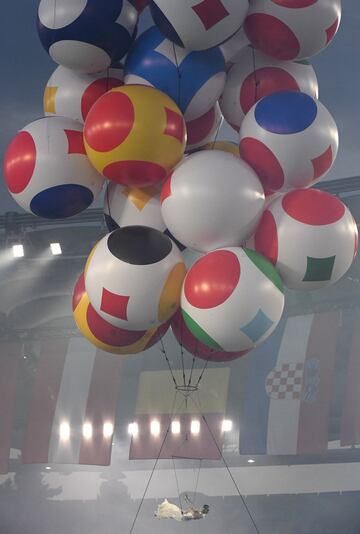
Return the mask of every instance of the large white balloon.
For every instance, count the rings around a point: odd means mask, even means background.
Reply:
[[[251,47],[246,47],[238,54],[237,61],[228,72],[225,87],[219,102],[224,118],[235,130],[239,131],[243,118],[253,105],[262,98],[276,92],[285,90],[300,91],[318,99],[318,81],[313,67],[306,61],[301,62],[281,61],[269,57]]]
[[[326,47],[334,37],[338,29],[341,18],[341,0],[251,0],[249,12],[244,24],[245,31],[251,43],[258,49],[270,56],[282,60],[294,60],[308,58],[316,54]]]
[[[176,168],[164,184],[161,195],[162,212],[165,223],[174,237],[184,245],[199,251],[206,252],[224,246],[235,246],[240,244],[252,234],[260,218],[264,204],[264,194],[263,189],[254,171],[243,161],[229,153],[217,150],[208,150],[199,152],[188,157]]]
[[[151,12],[155,23],[166,37],[179,46],[192,50],[205,50],[223,43],[239,30],[244,20],[248,10],[248,0],[204,0],[200,2],[196,0],[150,0],[150,6]]]

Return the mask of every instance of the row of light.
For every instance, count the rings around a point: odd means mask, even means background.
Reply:
[[[60,424],[59,431],[60,439],[64,442],[69,441],[71,434],[71,428],[69,423],[64,421]],[[85,422],[82,427],[82,434],[84,438],[88,440],[92,439],[93,435],[93,426],[90,422]],[[105,422],[103,425],[103,436],[106,438],[111,438],[113,434],[114,430],[114,425],[110,422]]]
[[[25,253],[24,250],[24,246],[21,244],[16,244],[12,246],[12,250],[14,258],[19,258],[24,257]],[[50,249],[53,256],[60,255],[62,254],[62,249],[60,243],[51,243],[50,245]]]
[[[161,432],[161,423],[157,420],[153,420],[150,424],[150,433],[154,436],[159,436]],[[139,432],[139,428],[138,423],[134,422],[128,425],[128,432],[132,437],[136,437]],[[192,420],[190,428],[191,433],[195,435],[199,434],[201,426],[199,420]],[[181,430],[181,426],[180,421],[174,420],[171,424],[171,432],[175,435],[180,434]],[[223,420],[222,425],[222,432],[229,432],[232,430],[233,424],[231,420]]]

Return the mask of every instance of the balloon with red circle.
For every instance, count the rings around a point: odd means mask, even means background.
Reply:
[[[336,282],[345,274],[352,264],[357,251],[358,243],[358,232],[356,223],[348,208],[336,197],[326,192],[313,189],[298,189],[281,196],[268,205],[257,228],[254,238],[254,248],[269,259],[279,272],[285,285],[290,288],[300,290],[313,290],[328,286]]]
[[[296,60],[309,58],[324,49],[333,39],[339,27],[341,18],[341,0],[251,0],[248,14],[244,24],[244,28],[247,36],[253,45],[267,55],[280,60]]]
[[[311,186],[323,178],[333,165],[338,151],[339,139],[337,126],[331,114],[321,102],[302,92],[284,91],[266,96],[254,105],[243,119],[240,130],[240,155],[254,169],[262,183],[265,190],[277,192],[282,191],[288,191],[295,188]]]

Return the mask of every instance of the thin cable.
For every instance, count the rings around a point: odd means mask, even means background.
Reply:
[[[180,506],[180,509],[183,514],[183,509],[179,486],[177,474],[175,463],[175,459],[176,458],[172,457],[173,467],[175,475],[176,485],[177,486],[178,498]]]
[[[248,506],[240,490],[224,457],[221,449],[218,444],[205,416],[201,411],[201,408],[197,402],[194,398],[191,399],[197,404],[202,418],[206,425],[216,447],[226,468],[231,479],[235,487],[247,513],[255,529],[257,534],[260,534],[260,531]]]
[[[201,468],[202,464],[202,459],[200,459],[200,460],[197,477],[196,482],[195,489],[193,497],[193,503],[195,507],[196,502],[197,492],[200,475]]]
[[[209,355],[204,366],[197,382],[195,386],[196,390],[197,389],[203,377],[205,371],[207,367],[210,360],[210,355]]]
[[[158,339],[161,343],[162,347],[160,350],[163,354],[165,358],[169,368],[175,387],[176,389],[178,386],[173,371],[171,367],[170,362],[167,356],[162,338]]]
[[[164,446],[169,433],[173,418],[175,407],[177,395],[177,390],[174,396],[174,398],[171,415],[169,424],[163,440],[157,457],[153,467],[149,478],[147,483],[141,500],[133,521],[132,525],[128,534],[132,534],[136,524],[137,519],[141,510],[143,504],[149,487],[153,476],[157,466],[159,460]]]
[[[258,98],[258,87],[260,82],[257,78],[256,62],[255,49],[256,48],[252,47],[252,55],[253,69],[253,73],[255,82],[254,95],[254,104],[257,102]]]
[[[180,70],[177,56],[176,52],[175,43],[173,43],[173,51],[176,65],[178,76],[178,105],[181,110],[181,74]]]

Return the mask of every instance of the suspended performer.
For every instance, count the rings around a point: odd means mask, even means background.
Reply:
[[[209,510],[209,506],[205,504],[201,510],[197,508],[192,504],[187,495],[185,495],[185,500],[189,508],[185,512],[181,508],[165,499],[157,508],[154,515],[158,519],[174,519],[178,521],[198,520],[204,518],[208,514]]]

